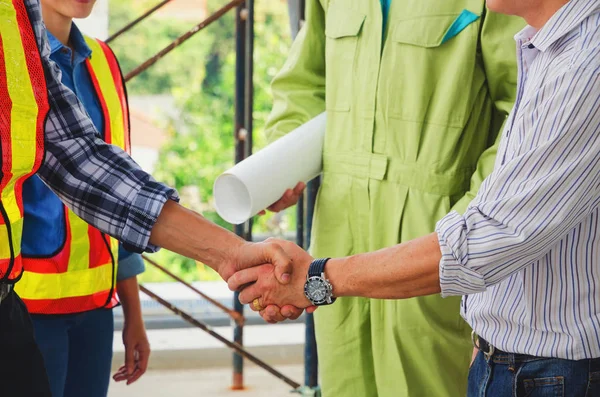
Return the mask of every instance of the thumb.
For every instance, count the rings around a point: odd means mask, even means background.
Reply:
[[[288,284],[291,279],[291,275],[293,271],[293,264],[291,259],[281,246],[275,243],[270,243],[272,246],[272,252],[270,256],[270,262],[274,267],[274,271],[276,279],[282,284]]]
[[[275,267],[275,275],[278,281],[283,284],[289,283],[292,270],[292,261],[290,257],[276,240],[269,239],[262,243],[245,243],[237,256],[236,267],[237,271],[251,267],[269,263]],[[233,275],[229,274],[222,277],[226,280]]]

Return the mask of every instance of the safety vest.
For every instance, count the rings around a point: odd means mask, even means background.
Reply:
[[[118,302],[115,291],[119,242],[89,225],[64,206],[66,238],[63,247],[51,257],[23,257],[25,272],[15,289],[31,313],[42,314],[63,314],[81,312],[102,308],[113,308]],[[86,41],[92,52],[92,56],[85,61],[101,107],[104,123],[104,140],[125,150],[129,151],[129,119],[127,101],[121,72],[115,56],[107,45],[100,41],[86,37]]]
[[[44,71],[36,40],[24,2],[20,0],[0,0],[0,133],[1,161],[0,190],[0,282],[14,283],[22,276],[23,264],[21,253],[21,245],[23,226],[23,210],[22,187],[25,180],[37,171],[42,162],[44,154],[44,126],[49,107]]]

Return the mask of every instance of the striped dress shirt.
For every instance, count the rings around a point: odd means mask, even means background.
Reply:
[[[600,357],[600,33],[600,0],[570,0],[538,31],[529,26],[516,35],[519,71],[517,99],[513,110],[507,121],[498,152],[495,168],[463,215],[452,212],[439,222],[436,229],[441,247],[440,280],[443,296],[464,295],[461,313],[476,333],[501,350],[538,356],[577,359]]]

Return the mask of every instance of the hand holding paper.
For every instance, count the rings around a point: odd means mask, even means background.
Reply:
[[[300,182],[307,182],[320,174],[322,169],[322,156],[326,122],[326,113],[321,114],[235,166],[217,178],[214,185],[215,204],[218,214],[229,223],[240,224],[280,200],[286,191],[295,187]],[[290,204],[287,201],[281,204]]]
[[[268,207],[267,210],[271,211],[276,213],[284,210],[296,204],[306,188],[306,184],[303,182],[299,182],[293,189],[289,189],[285,191],[283,195],[279,200]],[[263,210],[259,212],[259,215],[263,215],[267,212]]]

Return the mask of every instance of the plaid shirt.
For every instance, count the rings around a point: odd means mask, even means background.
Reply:
[[[158,248],[149,244],[150,232],[167,199],[179,200],[175,190],[157,182],[145,172],[122,150],[101,140],[94,126],[74,93],[61,84],[61,70],[49,59],[50,48],[43,23],[38,0],[24,0],[41,54],[46,76],[50,107],[45,128],[45,159],[37,174],[76,214],[92,225],[118,239],[132,252],[154,251]]]

